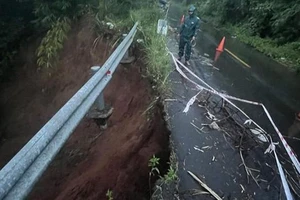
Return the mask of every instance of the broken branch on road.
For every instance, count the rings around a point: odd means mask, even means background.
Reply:
[[[221,200],[223,199],[207,185],[202,181],[194,174],[192,172],[188,171],[188,172],[192,177],[194,179],[204,188],[214,197],[216,198],[214,199]]]

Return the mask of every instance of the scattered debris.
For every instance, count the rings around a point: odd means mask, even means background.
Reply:
[[[195,101],[197,96],[200,94],[201,90],[199,92],[189,100],[184,110],[182,111],[185,113],[187,113],[188,112],[191,105],[193,105],[193,104]]]
[[[269,142],[268,139],[260,129],[256,128],[254,129],[250,129],[251,132],[261,141],[267,143],[265,142]]]
[[[155,106],[159,99],[159,97],[155,97],[155,99],[150,103],[148,107],[142,114],[143,115],[144,115]]]
[[[194,123],[191,122],[190,124],[195,127],[196,131],[200,134],[203,133],[207,133],[203,131],[203,127],[201,128],[197,127]]]
[[[206,115],[207,113],[207,118],[211,120],[216,121],[218,120],[215,116],[208,111],[207,111]]]
[[[210,128],[216,130],[220,130],[220,128],[216,122],[212,122],[209,126]]]
[[[216,198],[214,199],[221,200],[223,199],[217,194],[209,187],[203,182],[194,174],[192,172],[188,171],[188,172],[200,185],[204,188],[214,197]]]
[[[193,190],[190,190],[192,196],[201,195],[205,194],[209,194],[209,192],[204,191],[196,189],[191,189]]]
[[[212,146],[205,146],[203,147],[201,148],[203,149],[212,149]]]
[[[213,60],[212,60],[208,58],[210,56],[207,54],[205,55],[204,53],[204,56],[202,56],[200,55],[198,59],[201,64],[201,65],[212,66],[213,66]]]
[[[178,99],[164,99],[165,102],[174,102],[178,101]]]
[[[213,163],[215,160],[215,156],[213,156],[212,161]]]
[[[110,28],[108,29],[113,29],[115,26],[113,23],[109,22],[106,23],[106,25]]]
[[[240,186],[242,189],[241,193],[244,193],[245,191],[245,189],[243,185],[241,183]]]
[[[255,182],[258,187],[261,188],[259,184],[258,183],[257,179],[253,176],[252,171],[260,172],[259,170],[250,168],[246,165],[242,154],[242,152],[240,149],[240,155],[242,162],[242,166],[243,164],[247,175],[248,181],[249,183],[249,177],[250,175]]]
[[[137,43],[144,43],[144,40],[142,39],[137,39]]]
[[[251,125],[252,124],[252,120],[250,119],[246,120],[244,123],[244,125],[248,125],[246,124]]]
[[[203,150],[198,148],[198,147],[195,146],[194,149],[203,153],[205,152]]]

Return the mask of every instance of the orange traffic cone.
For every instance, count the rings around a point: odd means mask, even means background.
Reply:
[[[182,25],[184,22],[185,16],[183,15],[180,21],[180,25]]]
[[[225,37],[223,37],[217,49],[216,50],[215,58],[214,61],[216,62],[223,51],[224,51]]]
[[[222,53],[223,52],[217,51],[216,50],[215,59],[214,57],[214,62],[216,62]]]
[[[223,37],[217,49],[215,50],[222,52],[224,51],[225,37]]]

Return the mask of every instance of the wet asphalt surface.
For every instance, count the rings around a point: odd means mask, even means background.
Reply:
[[[190,98],[197,93],[197,89],[191,84],[186,82],[175,70],[170,76],[172,88],[172,98],[177,100],[166,102],[172,132],[171,139],[178,159],[179,177],[179,190],[181,199],[214,199],[209,195],[191,195],[191,190],[200,189],[199,184],[195,182],[186,171],[191,171],[196,175],[224,199],[256,199],[263,200],[280,199],[282,192],[279,177],[276,171],[267,167],[266,163],[274,166],[274,158],[263,154],[264,149],[256,148],[245,157],[245,162],[249,166],[259,170],[259,187],[252,179],[248,179],[239,153],[220,131],[207,129],[203,132],[198,132],[192,123],[201,129],[201,125],[212,122],[205,117],[206,110],[194,103],[186,115],[183,111]],[[192,65],[188,67],[198,76],[217,90],[238,97],[264,103],[283,134],[292,123],[295,111],[300,109],[299,77],[282,66],[243,44],[239,43],[236,39],[227,36],[225,47],[249,64],[251,68],[245,66],[224,52],[216,63],[212,66],[215,50],[223,35],[207,25],[203,24],[197,39],[197,45],[194,49],[191,61]],[[260,107],[236,103],[242,109],[276,139],[276,135]],[[170,7],[168,18],[169,24],[173,27],[177,26],[181,15],[179,7],[175,4]],[[174,34],[170,33],[168,39],[168,47],[170,51],[177,55],[178,46]],[[299,143],[289,141],[296,151],[299,152]]]

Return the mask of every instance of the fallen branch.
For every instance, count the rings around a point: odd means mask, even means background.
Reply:
[[[210,193],[208,192],[195,189],[193,189],[192,188],[191,193],[192,196],[201,195],[205,194],[205,195]]]
[[[261,189],[260,185],[258,183],[257,179],[253,176],[252,171],[252,170],[257,172],[261,172],[259,170],[253,169],[248,167],[245,163],[244,159],[242,155],[242,151],[240,149],[240,156],[242,161],[242,165],[243,164],[247,175],[248,181],[249,184],[249,176],[251,176],[254,181],[259,188]]]
[[[190,122],[191,125],[194,126],[195,129],[203,133],[205,133],[201,130],[203,129],[201,129],[194,124],[195,123]],[[200,132],[200,134],[201,134],[201,133]]]
[[[214,199],[221,200],[223,199],[209,187],[203,182],[194,174],[192,172],[188,171],[188,172],[200,185],[204,188],[214,197],[216,198]]]
[[[142,114],[143,115],[145,115],[148,111],[152,109],[158,101],[159,97],[156,97],[155,100],[153,100],[147,108]]]

